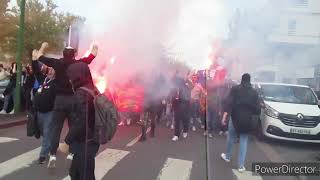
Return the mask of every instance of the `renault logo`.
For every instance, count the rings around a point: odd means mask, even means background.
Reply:
[[[304,116],[303,115],[299,113],[298,115],[297,113],[297,120],[303,120],[304,118]]]

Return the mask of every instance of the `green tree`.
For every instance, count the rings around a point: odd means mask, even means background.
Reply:
[[[28,0],[26,4],[25,21],[25,41],[24,48],[25,46],[24,56],[24,61],[30,60],[31,56],[32,50],[40,47],[41,43],[45,41],[49,43],[51,52],[55,52],[60,51],[63,47],[65,33],[70,25],[77,21],[83,22],[84,18],[67,13],[61,13],[57,12],[57,5],[51,0],[47,0],[43,3],[42,1],[38,0]],[[5,15],[11,23],[6,23],[10,26],[4,28],[7,30],[5,32],[0,34],[0,43],[4,45],[2,45],[1,49],[8,54],[14,55],[16,53],[17,41],[16,35],[17,37],[19,10],[18,8],[13,8],[11,15],[9,14]]]

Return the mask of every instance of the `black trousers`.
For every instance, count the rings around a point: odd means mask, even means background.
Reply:
[[[87,149],[84,142],[82,143],[73,143],[71,146],[74,152],[74,156],[71,165],[69,173],[71,180],[95,180],[95,173],[94,175],[95,167],[95,158],[100,146],[99,144],[92,142],[88,142],[87,145]]]
[[[57,151],[59,145],[61,132],[63,128],[64,122],[67,117],[68,121],[69,129],[71,125],[71,124],[72,112],[73,96],[67,96],[57,95],[55,101],[55,103],[53,112],[52,129],[53,127],[51,143],[50,154],[55,155]],[[72,153],[73,149],[71,147],[70,152]]]
[[[142,137],[144,140],[146,137],[146,132],[149,122],[149,120],[151,120],[150,124],[151,132],[150,131],[151,136],[154,136],[155,135],[156,121],[157,112],[152,108],[147,108],[143,113],[142,121],[143,119],[143,121],[141,125]]]
[[[181,133],[181,123],[183,126],[183,132],[187,133],[189,128],[190,118],[190,103],[188,102],[180,102],[176,104],[174,111],[175,132],[174,135],[179,137]]]

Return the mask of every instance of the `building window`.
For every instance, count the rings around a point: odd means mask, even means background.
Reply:
[[[308,6],[308,0],[292,0],[292,3],[295,8],[304,8]]]
[[[288,35],[290,36],[291,35],[295,35],[296,33],[296,24],[297,26],[296,20],[289,20],[288,23]]]

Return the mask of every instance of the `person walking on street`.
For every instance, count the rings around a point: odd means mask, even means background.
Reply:
[[[259,99],[258,93],[253,88],[250,82],[251,78],[249,74],[244,74],[242,77],[241,84],[232,88],[229,95],[228,99],[227,112],[224,113],[222,121],[223,126],[227,124],[227,118],[228,114],[231,114],[231,120],[228,124],[228,132],[226,152],[221,154],[221,158],[226,162],[230,162],[232,157],[232,147],[236,141],[237,137],[240,137],[240,143],[238,159],[238,167],[239,172],[245,172],[245,162],[247,150],[248,140],[249,133],[255,130],[255,124],[253,116],[261,114],[261,105]]]
[[[44,56],[44,51],[49,47],[48,43],[43,43],[38,53],[37,59],[41,62],[48,66],[53,68],[56,73],[56,95],[54,107],[53,112],[53,132],[51,145],[50,152],[50,156],[48,164],[48,168],[55,167],[56,158],[56,154],[60,139],[60,135],[62,130],[65,119],[67,118],[69,123],[69,129],[70,127],[71,116],[72,108],[71,110],[73,100],[73,96],[74,92],[70,83],[67,76],[67,70],[70,65],[81,62],[88,64],[90,64],[96,56],[98,52],[98,47],[95,45],[92,47],[90,55],[88,57],[82,58],[79,60],[75,60],[76,50],[71,47],[66,47],[63,51],[63,58],[59,59],[49,58]],[[67,158],[71,160],[73,155],[70,153]]]
[[[172,101],[173,102],[174,118],[174,123],[175,121],[174,128],[174,136],[171,141],[176,141],[179,139],[181,132],[181,123],[183,126],[183,138],[187,138],[189,126],[190,118],[190,114],[189,116],[190,110],[190,101],[191,93],[187,84],[185,80],[181,78],[176,79],[175,95]]]
[[[87,64],[82,62],[81,62],[70,65],[67,74],[72,84],[73,90],[75,91],[74,96],[72,103],[72,110],[71,127],[65,139],[65,142],[59,144],[59,151],[66,153],[72,148],[74,155],[69,172],[71,180],[95,180],[95,158],[99,149],[100,144],[95,141],[94,138],[96,130],[95,127],[95,115],[94,96],[93,96],[85,90],[81,88],[89,89],[93,94],[98,94],[98,90],[94,86],[90,70]]]

